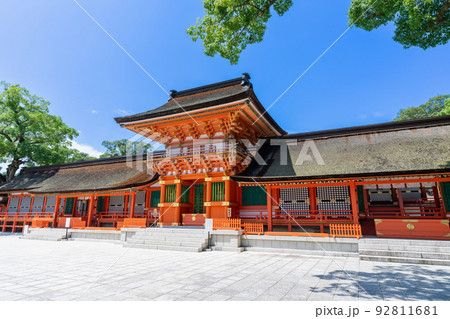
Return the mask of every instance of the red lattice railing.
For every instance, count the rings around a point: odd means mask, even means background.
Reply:
[[[264,232],[264,227],[262,223],[243,223],[242,225],[244,229],[244,234],[253,234],[262,235]]]
[[[362,237],[361,230],[361,225],[359,224],[330,224],[330,234],[333,238],[338,237],[347,237],[360,238]]]
[[[213,228],[214,230],[219,229],[226,229],[239,230],[242,228],[241,223],[241,219],[232,219],[224,218],[221,218],[217,219],[213,219]]]

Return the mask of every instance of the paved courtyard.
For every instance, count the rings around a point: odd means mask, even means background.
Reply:
[[[288,255],[247,252],[242,253],[214,252],[193,253],[124,248],[119,244],[75,241],[64,242],[25,240],[15,236],[0,236],[0,300],[372,300],[450,300],[450,267],[386,263],[362,261],[356,258],[335,258]]]

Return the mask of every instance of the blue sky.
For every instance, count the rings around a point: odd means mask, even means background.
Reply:
[[[2,33],[2,47],[0,51],[0,80],[24,86],[33,93],[51,102],[51,113],[61,116],[66,123],[80,132],[80,136],[76,139],[77,147],[94,155],[104,151],[101,141],[131,137],[132,133],[119,127],[112,118],[156,108],[167,101],[167,95],[71,0],[16,0],[1,1],[0,26]],[[243,72],[250,73],[256,94],[266,108],[347,28],[347,12],[350,1],[323,0],[319,1],[296,1],[286,16],[271,19],[263,42],[249,47],[242,55],[239,64],[233,66],[219,56],[212,58],[204,55],[201,42],[192,42],[185,30],[204,14],[201,0],[130,1],[120,0],[78,0],[166,90],[175,89],[180,90],[237,77]],[[406,49],[392,40],[393,26],[387,26],[371,32],[353,28],[268,111],[287,132],[294,133],[391,121],[399,109],[424,103],[432,96],[450,93],[450,45],[424,50],[417,48]]]

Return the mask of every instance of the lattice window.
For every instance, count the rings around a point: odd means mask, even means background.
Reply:
[[[165,196],[165,202],[175,202],[176,198],[176,185],[166,185]]]
[[[47,199],[45,208],[45,212],[50,213],[48,212],[53,212],[55,211],[56,197],[57,196],[47,196]],[[60,203],[59,211],[63,211],[62,210],[64,206],[64,199],[62,199],[61,198]]]
[[[97,199],[97,204],[96,208],[97,212],[102,212],[104,211],[105,203],[105,197],[103,196],[99,196]]]
[[[135,212],[143,212],[145,207],[146,192],[144,191],[140,191],[136,193],[135,206]]]
[[[33,202],[32,208],[32,212],[41,212],[43,211],[43,207],[45,198],[45,196],[35,196]]]
[[[280,202],[281,214],[287,215],[287,213],[294,215],[306,215],[310,214],[309,189],[305,187],[300,188],[284,188],[280,189]]]
[[[393,203],[392,193],[391,189],[369,189],[369,202],[389,203]]]
[[[115,196],[110,196],[109,199],[109,204],[108,211],[111,212],[123,212],[124,210],[125,195],[117,195]]]
[[[212,201],[224,201],[225,199],[225,183],[223,182],[213,182],[212,185]]]
[[[328,187],[317,187],[317,200],[318,210],[327,215],[351,215],[351,204],[349,190],[349,186],[330,186]]]
[[[151,192],[150,205],[150,207],[158,207],[159,202],[160,204],[161,191],[158,190],[157,192],[156,190]]]
[[[20,197],[11,197],[9,201],[8,212],[16,213],[18,210],[18,208]]]
[[[71,197],[70,198],[66,198],[64,212],[65,215],[72,215],[73,213],[73,209],[75,202],[75,198]]]
[[[442,182],[441,185],[442,195],[446,212],[449,213],[450,213],[450,182]]]
[[[263,187],[259,186],[244,186],[246,187],[242,187],[242,206],[263,206],[267,205],[267,193],[265,189]]]
[[[183,185],[181,185],[181,203],[189,203],[190,194],[190,190],[189,186]]]
[[[30,210],[31,201],[32,197],[30,196],[26,196],[28,197],[22,197],[22,200],[20,206],[20,210],[18,210],[22,213],[31,211]]]
[[[204,207],[204,185],[202,184],[196,184],[194,187],[194,213],[198,213],[199,214],[204,213],[205,208]]]

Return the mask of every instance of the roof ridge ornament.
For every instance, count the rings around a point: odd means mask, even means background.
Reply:
[[[175,97],[175,96],[177,92],[177,90],[172,89],[171,91],[170,89],[170,94],[169,95],[170,99],[169,100]]]
[[[250,84],[250,80],[251,78],[249,74],[245,72],[243,73],[242,74],[242,78],[241,76],[242,81],[241,82],[241,86],[251,85]]]

